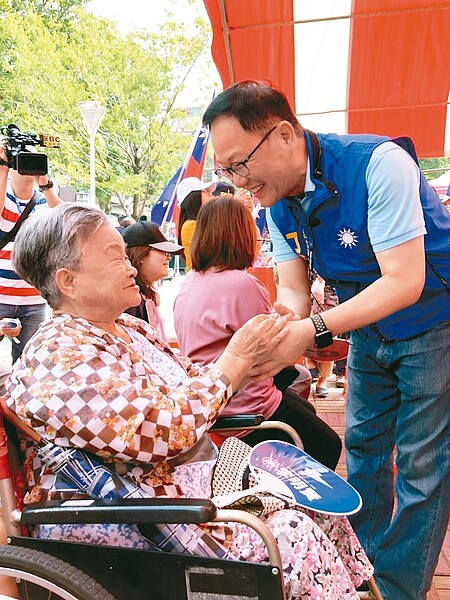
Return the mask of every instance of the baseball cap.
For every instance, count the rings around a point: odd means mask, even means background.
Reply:
[[[214,196],[219,196],[223,194],[234,194],[235,190],[234,186],[231,184],[219,181],[220,182],[217,182],[216,186],[213,192],[212,192]]]
[[[212,187],[216,185],[215,182],[204,182],[196,177],[188,177],[180,182],[177,188],[177,196],[179,205],[181,205],[188,195],[190,193],[194,191],[200,191]]]
[[[173,254],[180,254],[183,250],[182,246],[167,240],[160,228],[156,223],[149,221],[140,221],[127,227],[121,232],[120,232],[128,248],[140,246],[149,246],[158,250]]]

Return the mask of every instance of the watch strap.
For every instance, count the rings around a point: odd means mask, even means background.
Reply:
[[[39,186],[39,190],[42,192],[50,189],[53,188],[54,184],[52,180],[50,179],[48,179],[47,184],[41,185]]]
[[[6,160],[2,158],[0,158],[0,166],[5,166],[9,167],[9,162]]]
[[[333,340],[332,333],[327,327],[322,318],[319,314],[313,314],[310,318],[313,323],[316,330],[315,339],[315,343],[318,348],[325,348],[333,344]]]
[[[322,318],[320,314],[315,314],[310,316],[311,321],[312,321],[316,331],[316,335],[324,332],[328,330],[328,329]]]

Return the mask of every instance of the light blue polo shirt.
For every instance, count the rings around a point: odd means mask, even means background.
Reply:
[[[374,253],[382,252],[415,238],[426,234],[424,219],[419,193],[420,179],[420,171],[411,156],[394,142],[386,141],[375,148],[367,167],[366,178],[368,193],[368,232]],[[268,228],[273,245],[274,258],[277,263],[297,259],[298,255],[290,247],[273,221],[269,211],[266,211]],[[304,208],[311,199],[315,186],[310,177],[310,162],[308,158],[305,186],[305,198],[301,201]]]

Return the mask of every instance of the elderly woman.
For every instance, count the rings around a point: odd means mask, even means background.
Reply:
[[[127,259],[123,240],[101,211],[77,205],[65,204],[30,225],[26,223],[16,239],[15,264],[18,272],[39,289],[53,310],[53,317],[41,326],[15,365],[7,389],[7,405],[43,438],[61,446],[81,448],[96,455],[95,460],[114,464],[116,470],[148,496],[193,497],[211,497],[211,479],[218,452],[206,432],[243,381],[254,363],[264,360],[286,336],[286,321],[262,315],[253,318],[235,334],[220,357],[212,364],[201,367],[186,358],[178,358],[147,323],[122,313],[127,307],[140,302],[139,290],[135,283],[136,270]],[[280,543],[286,567],[286,578],[291,598],[316,597],[356,598],[355,585],[371,574],[371,568],[346,519],[310,517],[298,510],[278,510],[264,518]],[[250,534],[245,525],[232,524],[225,526],[162,526],[144,538],[136,528],[123,525],[41,525],[34,535],[48,538],[144,548],[156,547],[194,554],[224,556],[258,562],[266,558],[263,543]],[[30,456],[28,503],[58,497],[53,476],[40,468],[36,457]]]
[[[208,364],[221,354],[234,333],[247,321],[256,315],[273,311],[267,290],[255,277],[245,271],[253,264],[257,250],[256,228],[250,212],[243,203],[230,196],[223,196],[203,206],[199,212],[192,247],[193,270],[185,277],[174,305],[175,328],[181,352],[202,364]],[[266,418],[288,423],[296,430],[302,439],[306,452],[333,470],[338,462],[341,450],[341,439],[323,420],[318,417],[312,404],[289,389],[281,391],[275,386],[273,377],[254,383],[250,383],[234,395],[223,411],[224,415],[260,413]],[[263,430],[249,433],[242,439],[252,445],[269,438],[287,439],[282,432]]]

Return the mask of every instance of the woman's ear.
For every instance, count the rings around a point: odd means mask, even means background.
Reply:
[[[55,274],[55,282],[61,294],[66,297],[73,298],[76,292],[75,279],[75,275],[73,271],[66,268],[62,268],[57,270]]]

